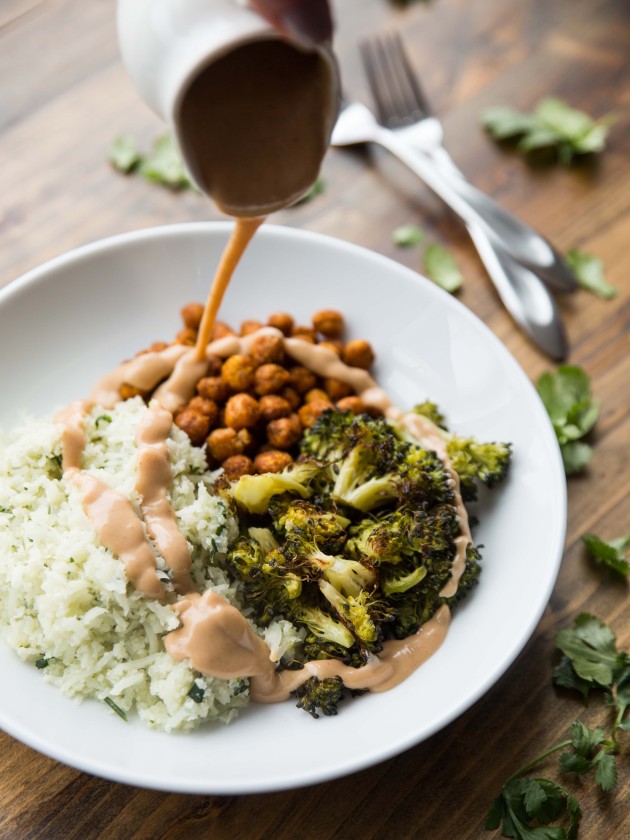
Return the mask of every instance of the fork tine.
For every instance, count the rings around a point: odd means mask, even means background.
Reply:
[[[364,40],[360,44],[360,52],[368,80],[369,85],[374,99],[379,120],[383,125],[388,125],[392,117],[390,102],[390,98],[384,82],[383,74],[377,71],[380,61],[376,52],[376,38],[375,41]]]
[[[412,93],[417,109],[422,113],[422,117],[431,115],[431,107],[420,83],[418,75],[413,70],[409,61],[408,56],[399,33],[392,34],[393,45],[396,50],[400,64]]]
[[[390,34],[380,38],[364,41],[360,47],[364,65],[376,104],[380,121],[391,128],[401,127],[415,122],[430,114],[427,102],[406,56],[400,35]]]

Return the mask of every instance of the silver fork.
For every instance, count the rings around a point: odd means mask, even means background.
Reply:
[[[560,254],[546,239],[467,181],[442,145],[443,133],[441,125],[432,112],[418,80],[411,67],[399,36],[391,33],[379,39],[362,42],[361,52],[381,124],[397,133],[399,137],[428,157],[447,184],[446,197],[451,189],[457,198],[456,204],[465,212],[465,220],[473,221],[484,228],[493,245],[534,271],[551,286],[561,291],[573,291],[577,285],[573,275]]]
[[[540,279],[527,268],[516,261],[503,250],[497,247],[486,231],[486,226],[478,223],[476,219],[460,213],[502,301],[514,319],[538,346],[552,358],[560,360],[566,357],[568,347],[562,323],[553,298]],[[426,111],[416,106],[405,115],[396,117],[402,122],[405,118],[408,124],[395,131],[382,127],[367,106],[356,102],[345,104],[333,133],[332,143],[338,146],[372,142],[383,146],[400,159],[452,206],[452,190],[430,156],[417,148],[437,150],[441,149],[441,126],[435,118],[426,116]],[[414,146],[407,139],[410,129],[414,132]]]

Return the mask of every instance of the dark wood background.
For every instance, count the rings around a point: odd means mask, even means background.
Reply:
[[[530,643],[507,674],[466,714],[428,741],[391,760],[347,778],[289,792],[241,797],[167,795],[111,783],[62,766],[0,733],[0,840],[52,839],[173,840],[188,838],[366,838],[489,838],[483,827],[484,814],[504,779],[520,765],[563,737],[572,719],[585,712],[578,698],[557,694],[551,685],[554,633],[586,609],[612,624],[622,647],[630,647],[629,585],[592,565],[579,539],[588,530],[610,538],[630,529],[628,273],[630,269],[630,5],[624,0],[436,0],[399,7],[384,0],[337,0],[338,46],[346,89],[356,96],[367,93],[357,54],[357,39],[388,27],[401,30],[434,105],[445,124],[448,148],[471,180],[547,234],[562,250],[577,246],[600,255],[621,295],[608,303],[581,292],[561,302],[572,347],[570,361],[586,368],[603,409],[593,439],[595,454],[586,474],[569,482],[569,523],[564,561],[551,601]],[[112,137],[130,131],[146,146],[161,128],[133,91],[117,56],[113,0],[1,0],[0,17],[0,286],[50,257],[103,236],[157,224],[218,217],[205,199],[192,193],[178,195],[111,172],[104,159]],[[309,204],[280,214],[274,221],[324,232],[370,247],[419,269],[418,252],[395,249],[390,236],[396,225],[414,222],[454,249],[467,279],[460,297],[507,345],[532,379],[551,366],[514,327],[500,304],[462,228],[420,183],[404,186],[391,164],[375,166],[365,154],[331,151],[325,164],[326,191]],[[518,156],[495,146],[478,127],[483,107],[504,103],[528,109],[542,94],[560,95],[598,117],[615,108],[620,114],[602,159],[567,170],[560,167],[534,168]],[[627,754],[620,762],[620,784],[612,796],[598,795],[591,783],[577,784],[584,810],[582,839],[628,837],[629,777]],[[585,711],[586,721],[600,719],[593,709]]]

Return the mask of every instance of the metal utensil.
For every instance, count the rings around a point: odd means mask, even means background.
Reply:
[[[562,322],[551,292],[537,276],[503,252],[495,248],[483,228],[472,222],[467,222],[467,228],[475,244],[488,273],[504,305],[515,321],[539,348],[554,360],[563,360],[568,352],[568,346]],[[333,145],[342,146],[374,142],[387,149],[422,178],[422,173],[417,170],[417,162],[421,154],[400,141],[391,131],[380,126],[372,112],[362,104],[356,102],[347,105],[341,112],[332,137]]]
[[[536,344],[553,359],[561,360],[567,356],[568,348],[563,326],[553,298],[540,279],[529,270],[495,247],[482,227],[467,221],[467,227],[481,257],[502,301],[516,322]],[[386,148],[422,178],[424,173],[418,171],[417,162],[421,153],[400,141],[395,133],[382,127],[367,107],[357,102],[345,104],[334,131],[332,141],[334,145],[341,146],[374,142]],[[431,125],[425,121],[427,128],[431,132]]]
[[[376,105],[380,123],[398,134],[404,141],[420,151],[428,158],[443,181],[441,196],[466,221],[474,222],[484,229],[494,246],[503,250],[523,265],[533,270],[550,286],[561,291],[571,291],[577,288],[575,278],[563,258],[550,242],[471,184],[456,166],[442,144],[443,132],[439,120],[433,115],[418,80],[411,67],[399,36],[392,34],[362,43],[361,52]]]

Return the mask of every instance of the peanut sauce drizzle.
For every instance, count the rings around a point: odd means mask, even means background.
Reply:
[[[393,688],[405,679],[437,650],[445,638],[450,622],[450,610],[445,604],[414,634],[406,639],[386,641],[378,656],[370,655],[367,665],[357,668],[345,665],[334,659],[309,661],[298,671],[277,671],[274,664],[270,659],[268,646],[251,628],[241,612],[210,589],[201,596],[195,594],[180,601],[178,607],[183,626],[165,636],[166,651],[176,660],[190,660],[191,666],[201,673],[225,679],[248,675],[250,682],[250,696],[255,702],[274,703],[287,700],[292,692],[313,676],[322,679],[340,677],[348,688],[382,692]]]
[[[175,513],[168,499],[168,489],[172,481],[172,471],[167,442],[173,423],[172,414],[153,400],[138,427],[136,438],[138,446],[138,473],[135,488],[141,498],[140,507],[147,530],[159,553],[163,556],[172,572],[176,591],[183,593],[194,591],[194,585],[190,577],[191,557],[187,541],[179,529]]]
[[[205,359],[206,348],[210,341],[213,326],[222,301],[230,281],[247,247],[257,230],[264,221],[264,217],[256,218],[237,218],[234,230],[223,253],[211,287],[208,299],[205,306],[198,333],[195,349],[195,359],[199,362]]]

